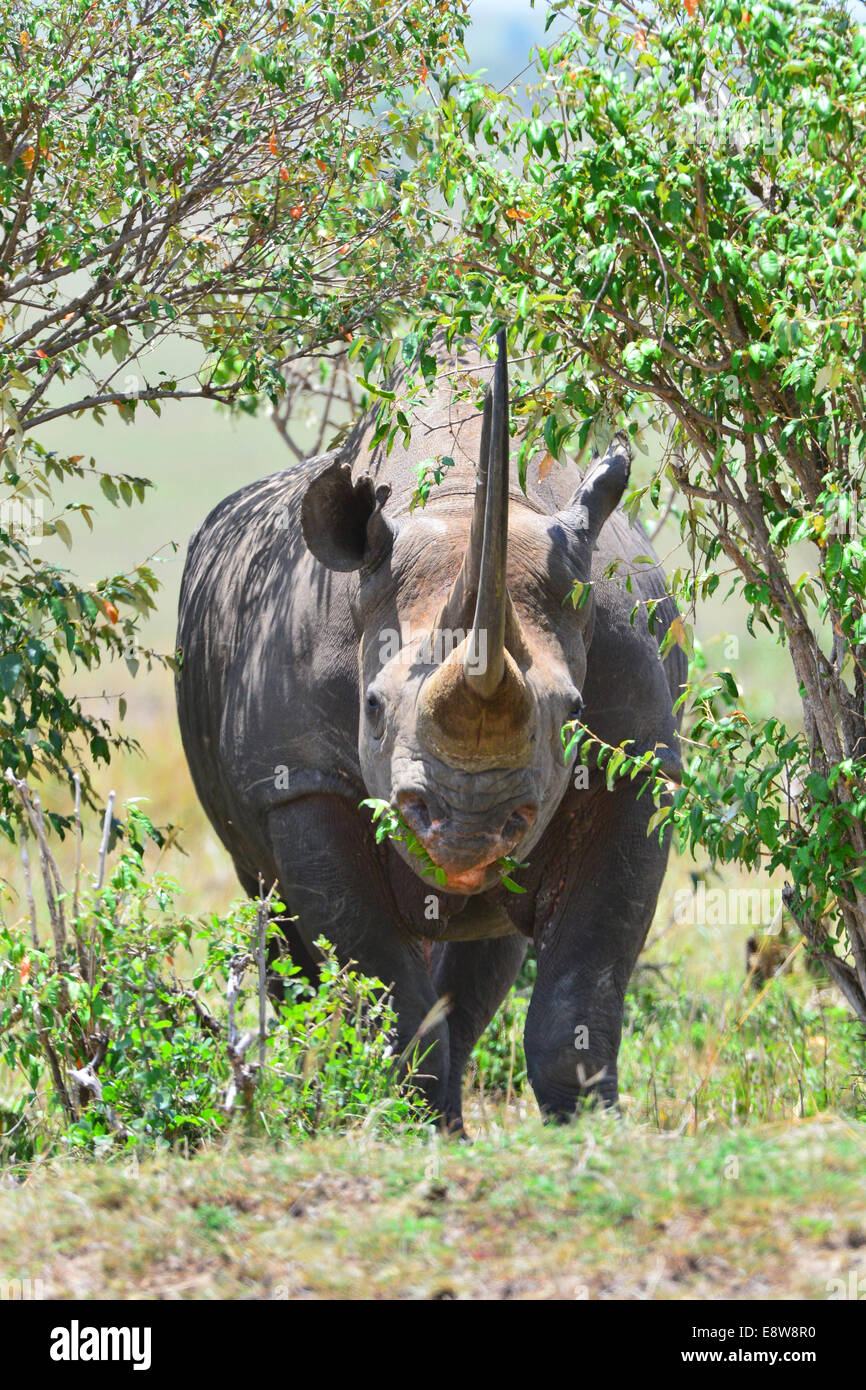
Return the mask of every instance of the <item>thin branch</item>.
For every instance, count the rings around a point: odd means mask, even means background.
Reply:
[[[113,811],[115,799],[115,790],[110,790],[104,816],[102,836],[99,852],[98,869],[96,888],[97,893],[102,889],[104,881],[105,867],[113,815]]]

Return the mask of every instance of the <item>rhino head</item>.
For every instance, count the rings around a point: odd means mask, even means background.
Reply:
[[[630,456],[626,437],[618,435],[606,456],[591,468],[568,508],[550,516],[522,506],[509,531],[508,385],[505,334],[500,331],[494,379],[485,401],[473,504],[445,489],[429,512],[388,517],[385,507],[391,492],[365,475],[353,482],[349,465],[338,460],[310,484],[302,505],[302,532],[313,555],[330,569],[358,572],[352,603],[360,640],[359,764],[369,795],[394,804],[446,879],[446,891],[465,896],[495,886],[503,856],[524,857],[540,839],[569,783],[560,734],[564,722],[580,718],[587,657],[594,621],[593,596],[578,610],[568,601],[576,579],[589,581],[592,553],[602,526],[620,499],[629,476]],[[419,859],[397,845],[407,862],[425,878]]]

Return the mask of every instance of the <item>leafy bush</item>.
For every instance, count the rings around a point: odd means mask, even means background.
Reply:
[[[285,1137],[344,1131],[359,1125],[382,1132],[413,1131],[433,1119],[414,1084],[424,1073],[424,1049],[411,1049],[405,1076],[393,1049],[397,1018],[386,989],[379,980],[363,975],[350,965],[340,966],[330,944],[321,937],[316,944],[321,955],[318,985],[310,985],[295,966],[285,959],[273,963],[273,973],[283,986],[284,998],[275,1008],[276,1017],[266,1036],[267,1060],[254,1091],[254,1119],[269,1132]],[[208,932],[207,958],[193,978],[194,988],[212,992],[224,987],[241,944],[248,944],[258,905],[245,903],[225,923],[213,918]],[[279,944],[282,932],[276,920],[268,927],[267,936]]]
[[[165,874],[144,872],[144,848],[155,832],[146,814],[132,804],[124,826],[125,844],[105,887],[84,892],[66,924],[72,897],[59,890],[48,898],[54,939],[49,947],[40,938],[37,919],[0,924],[0,1159],[18,1162],[62,1148],[97,1151],[121,1145],[199,1146],[227,1132],[240,1067],[246,1078],[243,1110],[248,1127],[286,1138],[347,1129],[362,1123],[379,1131],[416,1130],[430,1119],[411,1081],[423,1068],[423,1058],[413,1058],[404,1077],[391,1054],[395,1015],[383,985],[337,963],[326,941],[319,942],[323,957],[319,984],[313,988],[288,961],[275,961],[271,973],[282,979],[286,1000],[272,1005],[264,1036],[257,1034],[265,970],[245,989],[246,966],[256,964],[259,947],[280,936],[279,922],[264,923],[259,903],[244,902],[225,917],[198,924],[176,911],[178,885]],[[232,1038],[235,1015],[250,1018],[250,1030]],[[221,1016],[227,987],[234,981],[228,1025]],[[260,1062],[247,1065],[244,1054],[255,1042]],[[43,853],[43,865],[53,880],[57,865]]]

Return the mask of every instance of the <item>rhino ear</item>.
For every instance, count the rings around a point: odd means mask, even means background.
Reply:
[[[620,431],[614,437],[605,455],[592,464],[567,510],[559,514],[560,520],[573,530],[583,534],[591,547],[595,545],[602,527],[620,500],[629,480],[631,463],[631,451],[627,435]]]
[[[362,475],[353,484],[350,465],[338,459],[313,480],[302,499],[301,523],[304,539],[313,556],[331,570],[350,571],[379,564],[391,550],[395,532],[381,510],[391,492],[387,485],[376,488],[369,475]]]

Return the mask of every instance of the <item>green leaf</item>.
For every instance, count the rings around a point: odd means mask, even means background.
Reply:
[[[758,264],[762,277],[770,284],[777,284],[781,275],[781,263],[778,254],[774,251],[766,251],[758,258]]]
[[[69,527],[63,520],[58,518],[52,524],[54,533],[58,535],[67,549],[72,549],[72,536]]]
[[[16,653],[11,653],[0,658],[0,688],[5,695],[10,695],[14,688],[22,671],[23,663],[22,657]]]
[[[519,894],[523,894],[527,891],[525,887],[517,883],[507,875],[502,875],[501,882],[508,891]]]
[[[113,330],[111,338],[111,348],[112,354],[116,362],[122,364],[127,360],[130,350],[130,340],[129,335],[125,327],[119,326]]]
[[[546,128],[545,123],[537,119],[533,119],[529,124],[527,131],[527,139],[533,150],[538,154],[543,153],[545,147],[546,135]]]
[[[335,101],[339,101],[342,99],[343,91],[342,85],[334,69],[328,66],[323,69],[323,76],[327,85],[330,94]]]
[[[648,822],[646,834],[648,838],[657,828],[664,827],[673,814],[672,806],[666,805],[658,808],[651,816]]]

